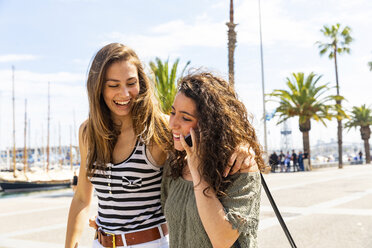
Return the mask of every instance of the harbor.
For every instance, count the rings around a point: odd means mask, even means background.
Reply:
[[[16,147],[15,108],[15,92],[14,88],[15,82],[15,69],[12,65],[12,106],[13,118],[12,147],[9,147],[5,150],[0,150],[0,192],[20,192],[35,191],[70,187],[72,178],[75,176],[78,169],[73,168],[74,164],[79,166],[79,153],[77,147],[72,145],[72,133],[70,127],[70,146],[61,146],[61,133],[59,132],[59,146],[50,146],[50,83],[48,83],[48,101],[46,145],[39,147],[31,147],[30,142],[30,121],[27,113],[27,99],[25,99],[24,118],[24,130],[23,134],[24,140],[23,147]],[[61,129],[59,124],[59,131]]]

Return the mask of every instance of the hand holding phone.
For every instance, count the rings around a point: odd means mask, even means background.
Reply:
[[[192,138],[190,133],[185,136],[185,141],[188,145],[188,146],[192,147],[193,143],[192,145]]]

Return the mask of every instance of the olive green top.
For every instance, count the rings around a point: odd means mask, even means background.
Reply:
[[[200,219],[197,208],[193,187],[193,182],[185,180],[181,177],[175,180],[168,176],[167,167],[169,166],[165,164],[162,182],[161,195],[163,209],[169,228],[169,244],[171,248],[192,248],[199,247],[203,248],[212,247],[212,245]],[[259,171],[250,173],[244,173],[232,175],[228,177],[232,182],[225,192],[227,196],[221,197],[220,200],[224,208],[226,214],[226,218],[231,224],[234,229],[237,229],[240,234],[238,240],[241,248],[250,248],[257,247],[257,235],[259,216],[261,189],[260,184],[261,180]]]

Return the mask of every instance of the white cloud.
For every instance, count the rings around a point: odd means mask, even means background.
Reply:
[[[192,47],[196,46],[203,47],[222,47],[226,46],[225,36],[226,34],[226,29],[224,23],[220,22],[212,22],[204,17],[199,17],[193,24],[189,24],[182,20],[176,20],[153,27],[146,34],[130,35],[117,32],[111,33],[106,35],[105,40],[102,44],[106,44],[113,40],[127,44],[135,49],[139,54],[141,58],[147,58],[157,56],[166,57],[170,54],[178,53],[183,47]]]
[[[224,21],[212,21],[207,13],[203,13],[197,17],[190,23],[186,22],[183,20],[174,20],[152,27],[144,34],[131,35],[119,32],[115,32],[105,35],[102,45],[115,41],[121,42],[135,48],[136,52],[140,55],[141,58],[148,58],[156,56],[166,57],[170,54],[174,55],[180,52],[181,49],[187,47],[216,47],[221,48],[226,46],[226,37],[227,27]]]
[[[6,55],[0,55],[0,62],[6,63],[7,62],[25,61],[35,60],[39,58],[39,56],[37,56],[29,54],[8,54]]]
[[[192,20],[187,21],[180,19],[167,22],[150,28],[144,33],[135,34],[135,35],[119,32],[113,32],[105,35],[102,44],[106,44],[112,41],[118,41],[135,48],[142,58],[158,56],[166,57],[170,54],[179,53],[182,48],[187,47],[215,47],[222,48],[226,47],[227,20],[213,20],[210,13],[203,12]],[[311,15],[307,15],[300,19],[296,16],[288,6],[288,2],[283,0],[261,1],[262,23],[262,29],[264,45],[277,46],[279,42],[289,46],[313,48],[315,42],[321,38],[319,30],[323,25],[330,21],[330,13],[325,11]],[[259,44],[259,39],[258,6],[257,2],[247,1],[242,1],[235,4],[235,17],[234,22],[238,24],[236,28],[237,34],[238,46],[242,44],[255,46]],[[367,20],[368,12],[365,11],[357,15],[350,15],[349,10],[345,7],[337,16],[360,22]],[[227,12],[229,8],[228,4],[221,2],[217,2],[211,7],[218,10]],[[301,9],[297,15],[307,10]],[[354,4],[356,9],[359,5]]]

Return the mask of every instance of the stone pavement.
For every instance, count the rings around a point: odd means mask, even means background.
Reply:
[[[372,165],[353,165],[338,169],[337,167],[315,170],[311,172],[281,173],[265,175],[266,181],[279,208],[297,247],[322,248],[343,248],[372,247]],[[289,243],[277,220],[265,193],[263,191],[261,205],[261,213],[259,229],[259,248],[282,248],[290,247]]]
[[[341,248],[372,247],[372,165],[353,165],[346,166],[341,170],[335,167],[315,170],[311,172],[279,173],[264,175],[267,183],[297,246],[307,248]],[[13,248],[17,247],[34,248],[45,248],[64,247],[64,242],[68,211],[72,196],[72,189],[34,193],[26,195],[8,196],[0,196],[0,248]],[[290,246],[279,224],[263,189],[262,190],[262,197],[260,223],[258,236],[260,248],[285,248]],[[91,247],[93,235],[93,229],[86,227],[79,247]],[[91,208],[92,216],[97,210],[97,204],[96,199]]]
[[[71,189],[60,190],[38,193],[28,194],[24,196],[6,197],[0,198],[0,232],[0,248],[18,248],[22,247],[27,248],[51,248],[64,247],[64,243],[66,230],[68,213],[73,194]],[[91,247],[94,231],[92,228],[88,228],[88,221],[87,226],[84,231],[82,239],[79,246],[84,248]],[[97,209],[97,203],[95,198],[90,210],[93,217]]]

